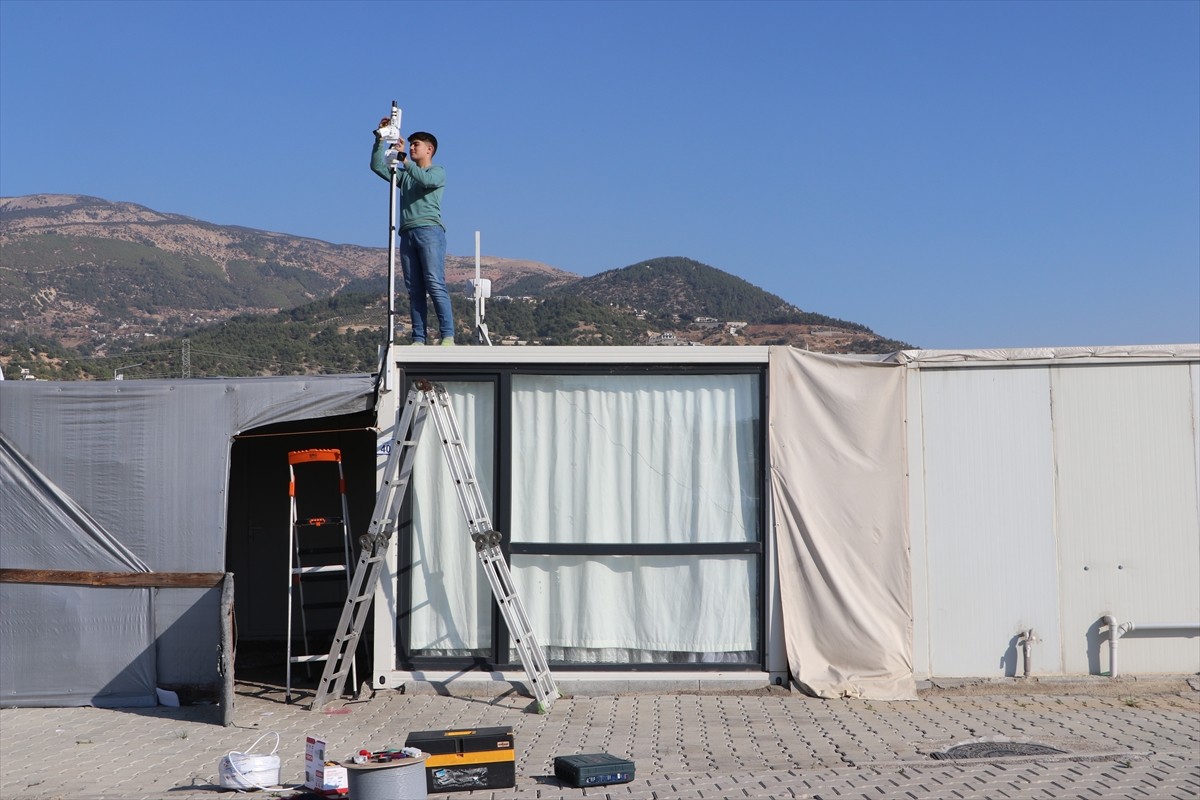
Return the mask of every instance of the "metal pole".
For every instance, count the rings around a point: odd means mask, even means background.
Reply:
[[[394,388],[394,373],[391,353],[395,340],[395,328],[396,306],[395,302],[396,280],[396,258],[397,174],[393,165],[391,176],[389,195],[388,262],[388,333],[383,356],[383,389],[391,392]]]
[[[389,225],[388,229],[389,253],[388,257],[389,279],[388,328],[389,342],[394,342],[395,328],[395,321],[396,255],[396,201],[397,183],[395,170],[393,167],[389,198]]]
[[[475,311],[475,325],[477,333],[482,320],[481,309],[482,300],[481,281],[481,263],[480,230],[475,231],[475,280],[474,289]]]

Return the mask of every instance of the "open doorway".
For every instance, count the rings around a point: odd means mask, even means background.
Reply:
[[[289,467],[288,452],[313,449],[337,449],[341,455],[349,512],[352,567],[358,556],[357,538],[367,532],[375,502],[376,454],[377,441],[374,411],[285,423],[254,429],[238,436],[232,445],[227,513],[226,570],[234,574],[235,677],[238,681],[283,688],[287,673],[288,586],[291,579]],[[345,596],[344,575],[335,575],[336,582],[314,588],[305,582],[310,607],[306,612],[307,644],[302,643],[299,602],[292,604],[292,654],[328,652]],[[329,473],[297,476],[298,517],[305,519],[316,517],[341,517],[339,494],[330,482],[337,479]],[[316,687],[324,664],[317,662],[308,667],[293,664],[291,682],[303,697]],[[304,545],[329,550],[327,531],[317,540]],[[360,677],[369,663],[360,644],[358,670]]]

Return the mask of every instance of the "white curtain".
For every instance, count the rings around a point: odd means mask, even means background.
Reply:
[[[459,501],[448,475],[448,469],[433,420],[428,416],[415,456],[412,480],[413,500],[412,600],[410,650],[414,655],[443,656],[466,655],[491,655],[491,590],[479,566]],[[494,441],[494,384],[490,382],[443,382],[449,394],[490,515],[494,481],[493,458]]]
[[[759,411],[758,375],[515,376],[512,380],[512,537],[515,542],[590,544],[656,544],[741,543],[757,541],[760,506],[756,441]],[[757,556],[693,555],[668,556],[520,556],[513,559],[514,581],[528,608],[531,622],[554,658],[577,662],[750,661],[758,657]]]
[[[553,659],[582,663],[749,663],[757,660],[757,555],[706,556],[517,556],[513,558],[514,581],[529,607],[531,624]]]

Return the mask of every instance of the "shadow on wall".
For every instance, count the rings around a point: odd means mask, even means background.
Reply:
[[[999,666],[1001,666],[1003,677],[1016,677],[1018,668],[1018,644],[1020,636],[1015,634],[1009,641],[1006,649],[1001,657]]]
[[[1107,635],[1101,633],[1101,629],[1107,626],[1098,618],[1087,630],[1085,637],[1085,643],[1088,661],[1088,675],[1105,675],[1110,674],[1102,668],[1101,650],[1102,646],[1107,640]]]

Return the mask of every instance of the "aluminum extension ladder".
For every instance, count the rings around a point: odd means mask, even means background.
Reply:
[[[341,575],[345,583],[346,597],[350,591],[351,541],[349,529],[349,510],[340,449],[309,449],[288,452],[290,512],[286,658],[287,668],[285,703],[292,703],[292,664],[304,664],[307,670],[313,662],[324,661],[329,657],[323,653],[311,654],[308,618],[309,610],[340,607],[344,601],[339,593],[336,601],[327,599],[322,602],[305,602],[304,581],[326,581]],[[298,512],[296,467],[322,463],[327,473],[329,465],[336,465],[338,493],[340,497],[341,517],[315,517],[299,518]],[[298,607],[304,652],[293,655],[294,598],[297,594],[299,600]],[[335,531],[340,531],[340,548],[333,541]],[[306,470],[315,481],[317,470]],[[300,544],[302,538],[308,540],[305,545]],[[330,556],[340,556],[339,560],[332,560]]]
[[[311,709],[318,710],[333,697],[340,697],[353,662],[356,646],[367,621],[368,612],[411,476],[415,454],[427,414],[432,414],[470,535],[535,696],[539,713],[546,713],[554,700],[560,696],[523,604],[515,590],[508,565],[500,548],[501,534],[494,530],[446,389],[442,385],[425,380],[416,380],[408,395],[392,437],[392,445],[368,533],[360,539],[362,548],[339,625]]]

